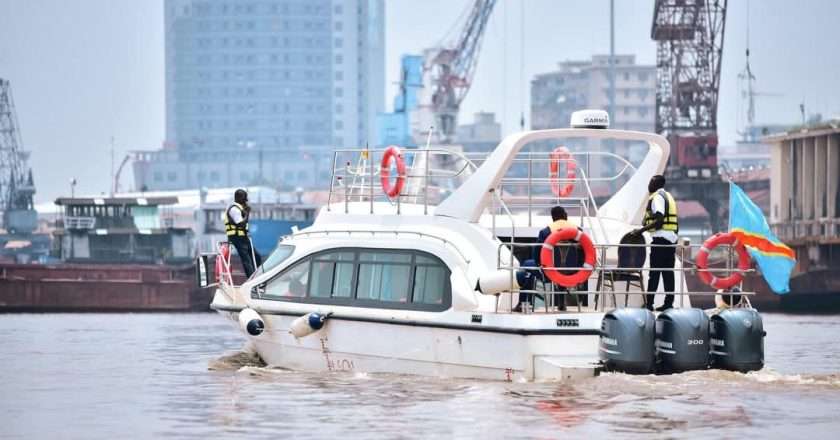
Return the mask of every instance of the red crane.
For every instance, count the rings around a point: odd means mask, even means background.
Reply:
[[[718,139],[717,128],[717,113],[727,0],[656,0],[651,35],[657,46],[656,131],[667,137],[672,147],[671,155],[666,173],[670,185],[682,198],[701,202],[708,212],[713,230],[721,230],[721,200],[725,200],[726,190],[718,171],[717,154]]]
[[[657,47],[656,130],[670,139],[673,148],[668,174],[676,178],[711,178],[717,174],[717,112],[727,0],[656,0],[651,35]]]
[[[419,109],[422,113],[413,125],[421,134],[433,124],[437,133],[436,143],[446,143],[451,142],[455,133],[460,105],[467,94],[471,85],[483,36],[491,13],[497,0],[474,0],[458,40],[452,46],[427,49],[424,54],[424,84],[431,85],[431,95],[420,102]]]

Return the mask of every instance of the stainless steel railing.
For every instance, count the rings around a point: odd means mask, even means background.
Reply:
[[[458,151],[439,148],[427,148],[425,149],[402,149],[401,154],[406,165],[405,186],[404,192],[395,197],[388,197],[380,187],[381,169],[380,164],[385,150],[361,149],[343,149],[334,151],[332,174],[327,205],[330,210],[333,202],[344,202],[344,211],[349,212],[349,202],[368,202],[372,214],[375,202],[387,202],[395,206],[399,215],[401,203],[422,204],[427,215],[429,206],[434,206],[450,191],[459,185],[477,167],[470,159]]]
[[[542,247],[542,243],[502,243],[497,249],[498,269],[510,271],[511,275],[510,289],[502,293],[510,294],[510,310],[514,309],[520,293],[528,295],[531,303],[534,297],[542,296],[546,313],[553,307],[551,300],[569,295],[595,295],[594,311],[598,311],[598,299],[604,298],[600,308],[606,310],[608,294],[615,308],[619,306],[615,295],[625,295],[625,307],[629,296],[638,296],[650,294],[671,294],[680,299],[680,306],[684,306],[684,299],[691,296],[707,296],[720,294],[733,296],[738,295],[752,296],[754,292],[743,291],[743,280],[727,292],[722,292],[704,290],[692,291],[687,288],[686,275],[705,272],[728,276],[736,271],[734,246],[724,245],[717,252],[717,258],[710,259],[708,269],[698,269],[691,256],[703,246],[679,243],[672,245],[646,244],[595,244],[596,262],[587,281],[587,290],[560,289],[547,279],[543,281],[543,289],[520,289],[514,281],[517,271],[531,271],[541,277],[544,270],[576,271],[590,269],[583,267],[555,266],[542,266],[539,262],[530,266],[509,264],[503,261],[502,254],[503,248],[507,248],[509,252],[515,253],[517,248],[528,251],[538,247]],[[651,271],[670,272],[675,274],[675,292],[647,292],[645,288],[637,291],[627,290],[617,293],[614,288],[607,290],[607,276],[617,273],[637,273],[645,287],[645,275],[649,276]],[[644,248],[646,253],[652,248],[675,248],[676,259],[680,266],[669,269],[653,268],[643,265],[639,267],[623,267],[618,265],[618,248]],[[557,247],[578,247],[577,243],[557,243]],[[588,281],[596,281],[596,288],[592,290],[588,288]],[[745,274],[754,274],[756,269],[747,269]],[[609,255],[610,250],[615,250],[616,256]],[[497,312],[499,304],[497,295]],[[528,308],[522,308],[526,313]]]

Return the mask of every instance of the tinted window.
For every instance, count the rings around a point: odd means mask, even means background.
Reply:
[[[408,302],[408,298],[411,267],[410,264],[392,264],[370,263],[359,262],[359,277],[357,291],[357,299],[365,299],[387,301],[393,301],[405,303]]]
[[[279,244],[277,247],[263,263],[260,267],[261,273],[265,273],[278,265],[287,259],[293,252],[295,246]]]
[[[329,297],[331,296],[335,266],[335,262],[325,261],[313,260],[312,271],[312,278],[309,292],[311,297]]]
[[[429,254],[408,250],[339,249],[315,254],[295,264],[267,283],[265,294],[266,298],[315,303],[366,307],[399,308],[435,311],[446,310],[451,303],[450,271],[440,260]]]
[[[411,252],[383,252],[363,251],[359,253],[359,260],[366,262],[395,263],[399,263],[410,264],[412,256]]]
[[[449,274],[447,268],[440,266],[417,266],[415,270],[413,302],[417,303],[432,304],[443,304],[443,294],[447,286]]]
[[[335,297],[341,297],[348,298],[352,297],[353,287],[354,262],[336,262],[332,296]]]
[[[336,297],[350,297],[352,292],[352,278],[354,266],[355,253],[343,251],[341,252],[335,252],[319,254],[313,257],[312,272],[312,278],[309,293],[310,297],[319,297],[323,298]]]
[[[273,279],[267,283],[264,295],[267,297],[281,298],[285,297],[298,298],[306,296],[306,292],[310,267],[310,261],[307,259],[285,270],[281,275]]]

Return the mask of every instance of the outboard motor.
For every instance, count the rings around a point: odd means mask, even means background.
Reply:
[[[762,318],[755,309],[729,309],[712,316],[710,320],[711,366],[715,368],[744,372],[760,370],[764,365],[764,337],[766,333],[763,329]]]
[[[599,345],[599,356],[606,370],[623,372],[633,374],[648,374],[654,372],[655,364],[654,339],[655,335],[655,322],[653,313],[645,309],[635,308],[622,308],[607,312],[602,321]]]
[[[656,320],[656,339],[655,343],[658,361],[658,368],[660,373],[673,373],[708,368],[709,358],[709,319],[703,310],[695,308],[672,308],[660,313]]]

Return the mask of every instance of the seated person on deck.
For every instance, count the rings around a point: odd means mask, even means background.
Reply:
[[[551,209],[552,223],[539,232],[536,243],[544,243],[550,234],[555,231],[566,228],[581,228],[568,221],[568,216],[564,208],[560,206],[556,206]],[[583,263],[583,256],[579,246],[557,246],[555,249],[555,256],[554,260],[558,266],[575,268],[580,267]],[[540,253],[542,248],[539,246],[532,247],[532,258],[523,263],[524,266],[540,266]],[[532,294],[520,293],[519,304],[513,311],[520,311],[523,303],[528,302],[533,303]],[[547,278],[540,271],[537,276],[542,280],[546,282]],[[565,310],[565,295],[564,302],[559,305],[560,310]],[[557,286],[557,290],[564,290],[569,291],[566,287]],[[578,270],[563,271],[572,273]]]

